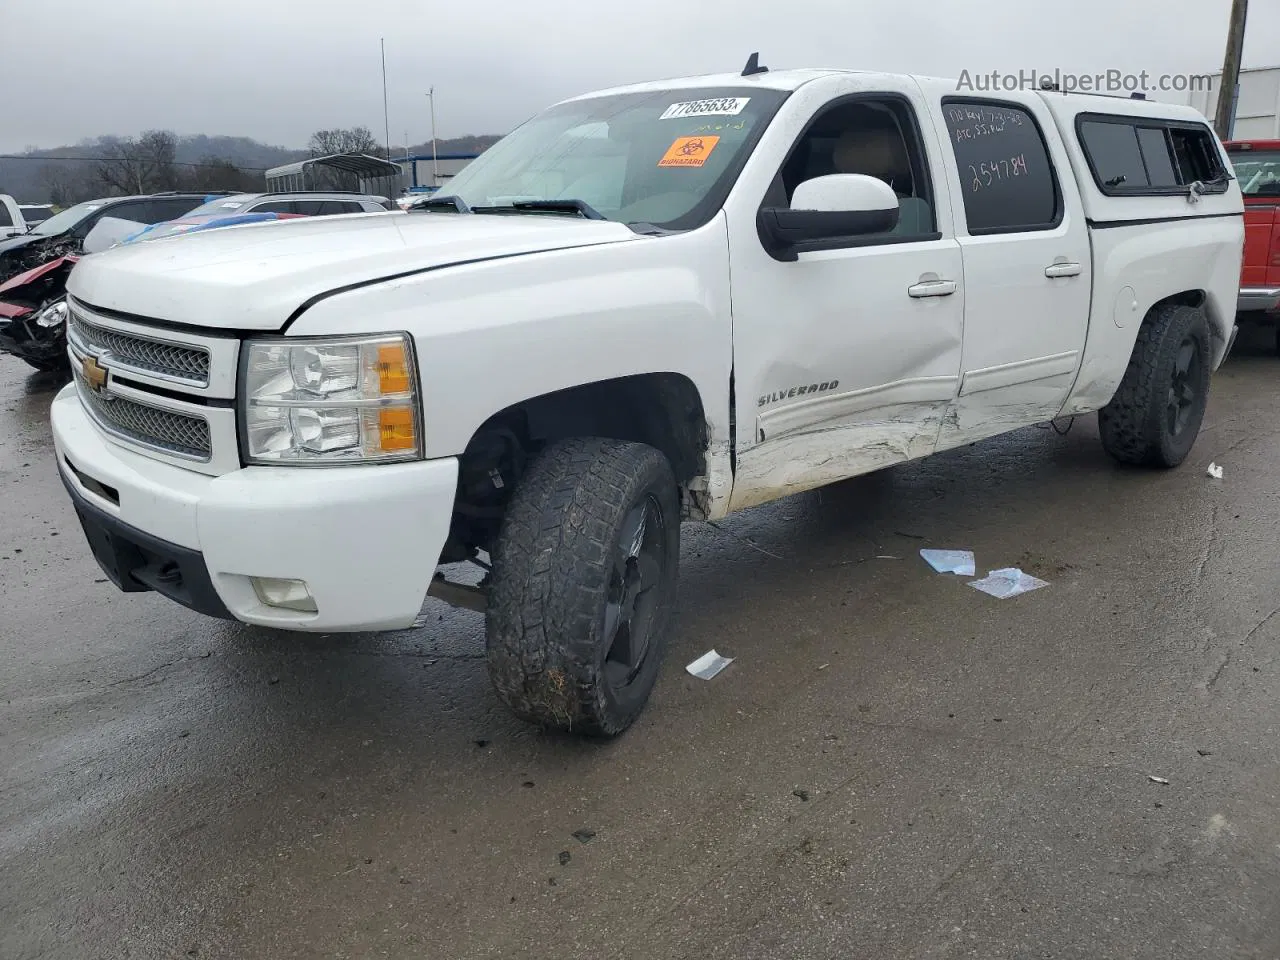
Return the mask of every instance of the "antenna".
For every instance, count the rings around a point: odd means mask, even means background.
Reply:
[[[759,65],[759,56],[758,52],[753,52],[749,57],[741,75],[745,77],[768,72],[768,67]]]

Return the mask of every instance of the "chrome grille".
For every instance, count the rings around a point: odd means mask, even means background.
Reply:
[[[209,382],[210,357],[207,351],[101,327],[88,321],[73,311],[70,318],[69,334],[72,341],[81,351],[100,355],[109,355],[117,368],[127,367],[201,386],[207,386]]]
[[[208,422],[203,418],[154,407],[117,395],[105,394],[92,390],[78,369],[73,368],[79,395],[87,410],[103,429],[126,440],[170,454],[195,460],[208,461],[211,456],[210,432]]]

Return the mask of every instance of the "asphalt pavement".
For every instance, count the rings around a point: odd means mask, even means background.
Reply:
[[[207,620],[154,596],[119,594],[95,566],[55,471],[46,414],[57,383],[0,356],[0,959],[127,958],[687,958],[691,960],[997,958],[1279,958],[1280,945],[1280,359],[1244,339],[1216,379],[1204,430],[1187,464],[1169,473],[1119,468],[1102,454],[1093,418],[1020,432],[685,531],[678,630],[648,711],[624,738],[604,745],[540,733],[509,717],[487,684],[479,616],[428,602],[419,629],[384,635],[301,637]],[[974,549],[980,571],[1016,565],[1050,583],[1036,592],[998,601],[921,562],[921,547]],[[711,682],[688,676],[684,665],[713,648],[735,661]]]

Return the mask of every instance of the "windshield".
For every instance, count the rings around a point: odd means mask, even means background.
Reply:
[[[103,206],[103,201],[89,201],[71,207],[45,220],[30,231],[33,235],[52,236],[63,233],[75,227],[78,223]]]
[[[42,206],[19,206],[19,209],[27,223],[36,223],[44,220],[51,216],[53,212],[51,208]]]
[[[527,122],[462,169],[438,194],[458,197],[471,209],[506,208],[523,201],[579,200],[607,219],[629,224],[689,229],[704,223],[717,211],[758,139],[787,94],[773,89],[678,89],[590,98],[558,105]]]
[[[1244,196],[1269,196],[1280,197],[1280,151],[1257,152],[1251,151],[1247,153],[1231,153],[1234,170]]]
[[[221,197],[207,202],[183,215],[183,219],[202,216],[229,215],[238,214],[257,197],[251,196],[233,196],[231,197]]]

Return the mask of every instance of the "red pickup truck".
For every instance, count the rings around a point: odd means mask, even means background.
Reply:
[[[1229,141],[1224,144],[1232,161],[1246,207],[1246,238],[1238,306],[1241,322],[1267,325],[1276,328],[1276,347],[1280,352],[1280,140],[1251,140],[1247,141]]]

